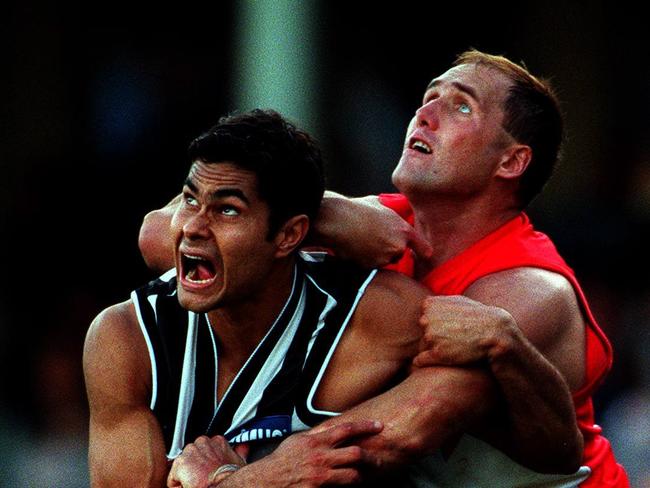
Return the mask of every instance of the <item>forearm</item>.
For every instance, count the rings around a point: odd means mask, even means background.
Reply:
[[[364,235],[355,231],[364,229],[359,229],[362,222],[359,215],[367,204],[364,200],[377,197],[352,198],[327,190],[323,197],[317,218],[312,224],[306,245],[325,247],[337,250],[341,248],[345,249]]]
[[[165,487],[165,479],[169,468],[165,455],[164,446],[157,432],[158,428],[147,413],[134,412],[117,425],[109,429],[92,423],[90,434],[89,460],[91,479],[91,487],[96,488],[104,488],[130,486],[138,486],[156,488]],[[148,434],[143,432],[148,428]]]
[[[577,426],[574,407],[571,394],[565,380],[559,372],[517,329],[501,337],[495,344],[488,356],[490,367],[502,393],[507,406],[509,441],[503,448],[510,456],[536,470],[544,472],[574,472],[580,465],[582,456],[583,438]]]
[[[383,267],[400,259],[409,247],[420,257],[427,259],[431,253],[430,245],[416,233],[413,227],[395,212],[381,204],[377,196],[369,196],[358,198],[350,198],[331,192],[326,192],[318,216],[311,229],[306,246],[324,247],[331,250],[340,258],[351,260],[366,268]]]
[[[359,441],[359,445],[376,457],[385,468],[394,468],[431,453],[460,433],[466,431],[492,407],[496,397],[493,382],[488,374],[477,369],[441,367],[415,368],[410,376],[392,389],[345,412],[340,416],[328,420],[325,425],[361,419],[371,419],[383,422],[384,428],[380,434]]]

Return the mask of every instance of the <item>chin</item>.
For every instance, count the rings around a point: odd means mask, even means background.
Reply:
[[[193,295],[195,294],[188,293],[181,289],[178,289],[177,293],[179,304],[185,309],[197,313],[206,313],[217,307],[216,300],[212,299],[207,300],[205,297],[200,297]]]

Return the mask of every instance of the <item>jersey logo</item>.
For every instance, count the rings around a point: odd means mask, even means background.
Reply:
[[[233,444],[284,437],[291,433],[291,417],[288,415],[276,415],[253,419],[240,427],[236,430],[230,433],[226,434],[226,438],[229,443]]]

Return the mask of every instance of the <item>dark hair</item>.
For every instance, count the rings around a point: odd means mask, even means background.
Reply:
[[[305,132],[297,128],[275,111],[257,109],[249,112],[222,117],[215,126],[191,142],[188,152],[191,163],[198,161],[209,163],[231,162],[256,174],[259,197],[269,204],[270,212],[269,233],[267,237],[271,238],[288,219],[296,215],[304,214],[313,222],[319,209],[325,186],[321,152],[314,139]]]
[[[532,150],[532,159],[519,181],[518,196],[522,207],[526,206],[542,189],[552,174],[559,158],[563,135],[563,122],[558,100],[548,81],[536,78],[525,68],[501,56],[490,55],[476,50],[469,50],[459,55],[453,65],[472,64],[487,66],[505,75],[512,82],[503,106],[504,116],[502,126],[517,142],[528,145]]]

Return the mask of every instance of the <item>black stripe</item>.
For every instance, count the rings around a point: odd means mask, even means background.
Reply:
[[[168,380],[164,395],[161,399],[160,420],[168,450],[172,443],[181,384],[184,355],[188,326],[188,313],[180,307],[176,296],[164,295],[160,294],[157,301],[157,323],[163,346],[160,354],[156,354],[157,361],[162,358],[160,370],[167,369],[166,373]]]
[[[230,387],[229,391],[221,401],[217,413],[209,426],[207,435],[211,436],[225,433],[231,426],[233,417],[260,371],[263,365],[291,320],[299,301],[304,280],[303,273],[297,272],[294,290],[285,309],[268,335],[250,359],[248,363]]]
[[[204,313],[199,318],[197,337],[195,380],[195,392],[192,406],[189,414],[185,437],[185,442],[191,442],[205,433],[214,413],[214,397],[216,393],[216,386],[214,351],[208,322]]]
[[[319,317],[326,305],[327,297],[322,291],[318,290],[310,280],[306,280],[306,292],[305,309],[294,338],[288,349],[281,369],[265,390],[258,407],[256,417],[263,417],[273,415],[292,415],[295,403],[295,393],[306,357],[308,344],[317,325]]]

